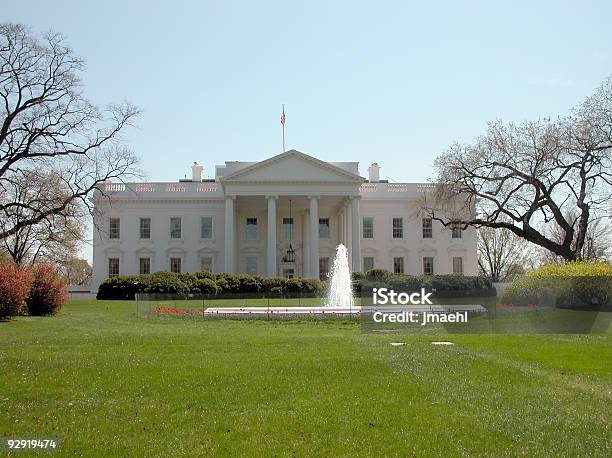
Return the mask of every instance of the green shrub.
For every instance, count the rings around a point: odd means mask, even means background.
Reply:
[[[367,280],[380,281],[385,281],[389,276],[393,275],[391,272],[384,269],[371,269],[365,273],[365,277]]]
[[[422,287],[423,283],[421,277],[417,277],[408,275],[396,274],[388,276],[387,280],[388,288],[392,289],[399,292],[418,291]]]
[[[508,285],[502,294],[501,302],[506,304],[519,305],[555,306],[560,308],[595,309],[608,308],[612,306],[612,264],[601,262],[571,262],[562,265],[550,264],[530,273]]]
[[[136,293],[175,294],[179,295],[196,294],[241,294],[258,295],[263,294],[293,296],[315,296],[325,294],[327,289],[327,282],[311,279],[264,278],[259,276],[242,274],[234,275],[223,273],[200,272],[179,274],[166,272],[158,272],[153,274],[134,276],[118,276],[109,278],[101,284],[97,295],[98,299],[134,299]],[[490,280],[483,277],[470,277],[451,275],[427,276],[414,276],[394,274],[382,269],[374,269],[365,274],[358,273],[354,275],[353,288],[357,295],[369,295],[373,287],[385,287],[401,292],[418,291],[422,288],[428,289],[436,289],[435,296],[442,297],[481,296],[496,295]],[[211,280],[203,283],[202,280]]]
[[[185,296],[190,293],[189,286],[180,277],[190,281],[188,277],[185,277],[185,274],[179,274],[167,272],[157,272],[150,275],[148,281],[145,285],[143,292],[147,293],[164,294],[172,294],[181,296]]]
[[[435,290],[433,297],[445,298],[460,297],[482,297],[495,296],[496,292],[490,280],[484,277],[476,277],[452,275],[413,276],[401,274],[394,274],[377,268],[373,275],[368,272],[365,279],[353,281],[353,288],[356,295],[367,296],[372,293],[372,288],[384,288],[391,289],[397,292],[418,292],[422,287],[426,290]]]
[[[287,279],[284,286],[283,292],[288,293],[296,293],[301,291],[303,287],[302,284],[302,279],[293,278],[291,279]]]
[[[607,277],[612,276],[612,263],[597,261],[575,261],[562,264],[549,264],[527,274],[528,276],[537,277]]]
[[[175,275],[177,275],[179,280],[185,284],[190,292],[197,290],[198,286],[197,285],[199,278],[195,275],[191,273],[182,273],[178,274]]]
[[[311,295],[313,296],[324,293],[326,289],[326,283],[319,280],[313,279],[301,279],[301,293],[307,295]]]
[[[222,282],[217,282],[220,287],[223,283],[223,288],[222,293],[240,293],[240,278],[236,275],[225,275],[221,277],[225,280]]]
[[[205,278],[209,279],[217,281],[216,280],[216,274],[207,270],[205,271],[199,271],[192,274],[193,275],[198,279],[203,279]]]
[[[144,292],[145,288],[148,284],[150,280],[150,275],[140,275],[138,276],[117,276],[109,277],[100,284],[97,295],[97,299],[118,300],[134,300],[135,294]]]
[[[279,296],[283,294],[285,284],[287,279],[280,277],[275,277],[273,278],[263,278],[262,283],[263,291],[270,293],[275,296]]]
[[[374,288],[379,289],[384,288],[391,289],[389,283],[385,281],[379,280],[373,280],[363,279],[365,280],[360,280],[357,284],[353,284],[353,290],[355,295],[367,296],[371,295]]]
[[[194,290],[193,288],[190,292],[195,294],[200,293],[198,294],[213,295],[219,293],[219,288],[215,281],[209,278],[201,278],[197,280]]]
[[[352,284],[353,294],[356,296],[362,296],[363,287],[363,283],[366,281],[363,279],[353,279]]]
[[[138,293],[162,294],[172,294],[182,296],[189,294],[238,294],[259,295],[263,294],[280,295],[306,295],[313,296],[324,292],[326,284],[318,280],[273,278],[265,278],[253,275],[232,275],[223,273],[215,274],[209,272],[181,273],[158,272],[153,274],[133,276],[117,276],[108,278],[100,285],[97,296],[98,299],[122,299],[133,300]]]
[[[483,277],[473,277],[457,275],[436,275],[432,276],[424,276],[425,281],[428,282],[428,286],[423,286],[435,290],[435,295],[439,297],[454,297],[495,296],[496,292],[489,278]]]
[[[227,280],[227,276],[225,275],[220,275],[216,276],[215,281],[219,289],[219,292],[227,292],[229,287]]]
[[[260,293],[263,289],[263,280],[261,276],[242,274],[237,276],[238,284],[238,293]]]
[[[311,279],[300,279],[294,278],[285,280],[283,291],[284,295],[300,295],[313,296],[324,293],[326,287],[326,283],[319,280]]]

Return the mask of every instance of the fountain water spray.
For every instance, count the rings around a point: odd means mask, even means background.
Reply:
[[[353,300],[351,274],[349,268],[347,248],[343,244],[339,244],[336,249],[336,255],[334,259],[332,269],[330,275],[330,286],[326,307],[335,308],[344,308],[353,309]]]

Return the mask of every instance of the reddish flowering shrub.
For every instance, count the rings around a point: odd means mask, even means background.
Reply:
[[[34,267],[32,285],[28,297],[26,301],[29,314],[33,316],[54,315],[60,310],[68,298],[68,293],[66,281],[51,265],[42,264]]]
[[[32,281],[32,277],[29,270],[18,266],[11,262],[4,262],[0,261],[0,320],[5,320],[10,318],[19,314],[21,308],[27,298]]]

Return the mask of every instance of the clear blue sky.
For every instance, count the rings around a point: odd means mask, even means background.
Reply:
[[[188,173],[192,161],[203,163],[207,177],[214,173],[213,165],[228,160],[258,161],[281,151],[280,107],[285,102],[287,118],[287,148],[295,148],[324,160],[359,161],[362,175],[373,160],[383,165],[382,175],[400,181],[425,181],[433,175],[432,159],[454,141],[470,141],[494,119],[518,120],[564,114],[612,73],[612,2],[466,2],[346,1],[269,2],[257,1],[169,1],[163,2],[107,1],[4,1],[0,20],[25,23],[38,33],[51,29],[64,33],[75,50],[89,63],[84,79],[87,94],[99,105],[127,99],[144,110],[137,129],[125,135],[152,181],[174,180]]]

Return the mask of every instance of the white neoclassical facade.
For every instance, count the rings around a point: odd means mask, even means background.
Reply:
[[[416,203],[428,184],[390,183],[379,179],[379,165],[373,164],[368,170],[368,179],[361,178],[357,162],[324,162],[294,149],[259,162],[230,161],[216,167],[215,180],[202,180],[202,167],[196,164],[192,168],[192,179],[171,183],[104,183],[94,197],[96,210],[94,219],[93,292],[108,276],[162,271],[191,272],[200,270],[290,277],[323,278],[331,268],[336,246],[341,242],[348,247],[350,265],[355,272],[380,267],[397,273],[477,275],[476,236],[474,229],[447,228],[419,214]]]

